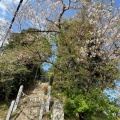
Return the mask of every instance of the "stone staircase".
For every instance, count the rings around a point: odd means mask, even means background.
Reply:
[[[11,120],[40,120],[40,113],[41,103],[42,101],[46,101],[46,97],[47,97],[45,93],[46,89],[47,91],[48,85],[47,83],[43,83],[39,84],[39,82],[36,87],[32,92],[30,95],[25,95],[25,99],[24,97],[20,102],[20,104],[17,109],[15,113],[13,113],[12,117],[11,115]],[[45,106],[44,107],[45,109]]]
[[[58,100],[54,100],[53,103],[54,103],[51,110],[50,111],[49,113],[50,98],[51,98],[50,96],[51,86],[48,86],[48,83],[37,83],[37,85],[32,92],[31,91],[29,95],[27,95],[23,93],[24,97],[23,99],[23,96],[20,100],[16,110],[14,110],[16,111],[11,113],[13,114],[9,117],[11,118],[6,120],[64,120],[64,111],[63,107],[62,102],[61,102]]]

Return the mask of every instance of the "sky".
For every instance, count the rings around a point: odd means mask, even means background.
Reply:
[[[7,18],[11,18],[13,17],[9,15],[7,11],[6,7],[3,2],[3,0],[2,0],[0,2],[0,19]],[[4,0],[6,2],[4,3],[10,6],[12,5],[12,1],[14,1],[15,5],[19,5],[18,4],[20,0]],[[115,7],[119,7],[120,5],[120,0],[115,0],[115,4],[116,2]],[[71,11],[66,14],[69,16],[71,15],[73,11]],[[67,1],[69,0],[64,0],[65,3],[69,2]],[[25,2],[26,2],[26,0],[22,0]],[[109,1],[111,0],[107,0],[105,1]]]
[[[0,18],[5,18],[9,17],[9,14],[7,14],[7,9],[5,5],[6,4],[7,5],[11,6],[12,4],[12,0],[5,0],[5,2],[2,1],[4,0],[1,0],[0,3]],[[14,0],[15,5],[18,5],[19,1],[20,0]],[[12,16],[11,15],[11,17],[12,17]],[[4,4],[4,3],[5,3],[5,4]]]
[[[116,7],[120,7],[120,0],[115,0],[116,5],[114,6]]]

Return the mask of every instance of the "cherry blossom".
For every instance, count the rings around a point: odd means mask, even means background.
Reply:
[[[51,0],[34,0],[36,1],[31,0],[26,2],[22,4],[20,9],[18,13],[14,24],[15,28],[15,30],[18,29],[17,31],[22,31],[20,30],[32,27],[30,28],[36,28],[41,32],[47,32],[47,33],[51,32],[55,32],[59,33],[61,28],[62,23],[66,15],[66,11],[73,10],[77,13],[70,15],[77,20],[80,20],[80,17],[79,12],[81,15],[80,9],[82,10],[84,7],[85,14],[85,18],[89,23],[94,28],[93,31],[90,31],[90,35],[94,38],[97,36],[99,38],[92,40],[97,42],[98,44],[102,44],[104,49],[108,49],[110,55],[112,50],[113,54],[114,54],[116,50],[115,48],[115,44],[119,42],[120,38],[120,8],[118,8],[114,9],[114,1],[113,1],[108,5],[106,5],[102,2],[96,2],[92,1],[90,2],[86,2],[82,0],[72,0],[74,1],[68,0],[68,3],[64,3],[64,1],[62,0],[55,0],[57,1]],[[4,35],[5,35],[8,23],[4,22],[4,24],[0,23],[0,32],[5,34],[0,37],[2,40]],[[11,7],[6,5],[7,10],[12,14],[14,15],[16,9],[16,5],[13,1],[13,6]],[[92,42],[90,38],[89,40],[88,38],[87,43]],[[116,60],[115,56],[117,57],[119,56],[113,55]],[[118,48],[117,52],[120,49]],[[95,54],[97,53],[93,53],[93,55]]]

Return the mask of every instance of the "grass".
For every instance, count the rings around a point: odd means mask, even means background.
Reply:
[[[5,101],[0,101],[0,117],[1,119],[5,119],[7,115],[9,108],[8,102],[7,104]]]
[[[10,107],[6,104],[2,104],[1,106],[0,104],[0,109],[4,110],[8,110],[9,108]]]
[[[0,118],[5,118],[7,114],[9,107],[6,103],[2,102],[0,102]]]

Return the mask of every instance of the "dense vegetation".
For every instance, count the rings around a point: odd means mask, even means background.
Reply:
[[[17,93],[20,85],[24,85],[25,89],[26,88],[34,83],[35,83],[36,78],[38,80],[40,79],[40,75],[45,73],[43,69],[42,68],[42,63],[47,59],[50,57],[50,48],[44,46],[50,45],[47,39],[42,35],[38,34],[29,34],[30,37],[28,39],[28,35],[27,30],[24,30],[20,33],[13,33],[10,38],[7,45],[6,45],[2,51],[1,57],[0,60],[0,99],[8,102],[9,98],[12,97],[16,96]],[[27,29],[30,30],[32,29]]]
[[[105,94],[103,93],[106,88],[114,88],[114,80],[118,78],[119,69],[117,68],[117,64],[115,61],[111,61],[108,55],[107,54],[107,49],[104,48],[102,42],[97,42],[97,35],[94,39],[88,32],[93,30],[93,26],[92,26],[88,23],[80,20],[78,21],[74,20],[71,22],[65,22],[65,26],[63,26],[61,34],[57,37],[58,40],[56,41],[58,53],[57,54],[57,58],[55,64],[59,68],[53,67],[51,68],[51,72],[52,71],[54,75],[53,88],[53,95],[54,95],[59,98],[63,98],[64,105],[65,109],[65,115],[68,117],[72,116],[76,116],[78,112],[80,120],[94,119],[92,117],[93,115],[104,114],[106,113],[111,120],[111,118],[115,119],[119,110],[118,108],[111,104],[109,100]],[[81,32],[82,30],[83,34],[81,36]],[[88,43],[88,39],[89,37],[90,41]]]

